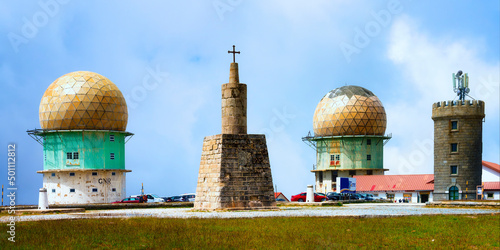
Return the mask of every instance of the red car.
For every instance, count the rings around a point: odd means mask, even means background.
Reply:
[[[126,198],[122,199],[124,200],[112,202],[113,204],[116,203],[140,203],[140,201],[139,197],[130,197]]]
[[[306,199],[307,193],[305,192],[298,194],[291,197],[291,201],[295,201],[302,202],[306,201]],[[318,194],[319,193],[314,193],[314,201],[317,202],[327,201],[328,199],[326,196]]]

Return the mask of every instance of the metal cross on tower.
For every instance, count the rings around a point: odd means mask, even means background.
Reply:
[[[240,51],[235,51],[235,45],[231,46],[233,47],[233,50],[232,51],[228,51],[228,53],[233,53],[233,63],[235,63],[235,54],[240,54]]]

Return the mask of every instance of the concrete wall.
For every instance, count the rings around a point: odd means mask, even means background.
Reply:
[[[336,192],[336,177],[351,177],[354,175],[349,175],[349,171],[333,170],[329,170],[327,171],[318,171],[314,172],[315,176],[315,188],[316,192],[328,193],[329,192]],[[384,175],[384,171],[381,169],[372,169],[372,175]],[[359,170],[354,170],[356,175],[367,175],[369,170],[361,170],[357,169]],[[322,172],[323,178],[322,183],[320,176]],[[335,174],[336,171],[336,176]]]
[[[399,199],[404,199],[404,194],[411,194],[411,203],[415,203],[419,202],[419,198],[418,198],[421,193],[421,192],[414,191],[412,192],[361,192],[364,193],[368,193],[372,194],[377,197],[385,199],[387,199],[387,194],[394,194],[394,200],[397,200],[399,203]],[[428,201],[431,202],[433,201],[433,194],[434,193],[430,192]]]
[[[481,185],[482,165],[482,120],[484,117],[484,101],[475,101],[455,102],[451,101],[445,102],[434,103],[432,110],[432,118],[434,121],[434,173],[435,177],[434,190],[434,198],[436,201],[449,199],[449,191],[450,187],[454,186],[458,187],[460,194],[458,199],[476,199],[475,190],[477,185]],[[452,175],[450,169],[452,165],[458,166],[458,174]],[[451,152],[451,143],[457,143],[458,147],[458,152]],[[450,127],[453,121],[458,121],[458,128],[454,130]]]
[[[485,199],[488,200],[500,200],[500,191],[485,191]],[[493,198],[488,198],[487,194],[488,195],[489,194],[493,194]]]
[[[59,131],[57,132],[49,132],[44,135],[44,170],[76,168],[83,169],[125,169],[125,139],[127,134],[123,132],[113,131]],[[79,152],[79,160],[67,160],[67,152]],[[114,135],[114,141],[110,141],[110,135]],[[111,159],[110,154],[114,152],[114,159]]]
[[[73,171],[69,170],[50,170],[48,171],[43,171],[43,187],[47,189],[48,198],[49,204],[78,204],[101,203],[108,203],[120,200],[126,197],[126,182],[125,171],[121,170],[77,170]],[[93,189],[97,189],[97,192],[93,192]],[[75,189],[72,193],[70,189]]]
[[[495,182],[500,181],[500,173],[497,172],[489,168],[483,166],[482,169],[482,182]]]

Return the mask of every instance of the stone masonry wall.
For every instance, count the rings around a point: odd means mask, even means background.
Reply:
[[[449,200],[449,188],[454,185],[458,187],[461,192],[459,199],[476,199],[476,186],[481,185],[482,169],[482,120],[484,117],[484,102],[480,101],[466,101],[465,103],[448,101],[444,102],[434,103],[432,111],[432,118],[434,122],[434,201]],[[450,165],[458,166],[458,175],[451,175]],[[451,143],[458,143],[458,150],[455,154],[451,152]],[[452,131],[451,126],[452,121],[458,121],[458,129]]]
[[[266,143],[265,135],[245,135],[220,134],[204,138],[203,149],[200,165],[195,204],[194,205],[195,209],[206,210],[233,209],[245,209],[276,208],[276,203],[274,197],[274,191],[270,166]]]

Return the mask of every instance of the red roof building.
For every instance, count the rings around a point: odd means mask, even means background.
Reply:
[[[484,190],[487,191],[500,191],[500,182],[485,182],[483,183],[484,187]]]
[[[498,173],[500,173],[500,165],[495,163],[484,161],[482,161],[482,165],[485,167],[489,168],[489,169],[494,171]]]
[[[285,200],[285,201],[289,202],[289,199],[285,196],[284,195],[282,192],[275,192],[274,195],[275,195],[275,199],[276,199],[280,198]]]
[[[356,192],[389,192],[402,191],[406,192],[415,191],[434,191],[434,174],[418,174],[416,175],[374,175],[354,176],[356,179]]]

